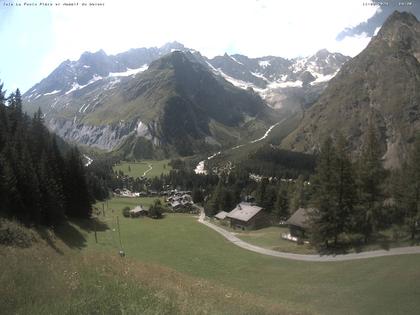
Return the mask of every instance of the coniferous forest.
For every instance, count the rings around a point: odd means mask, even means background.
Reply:
[[[90,217],[93,198],[89,190],[85,169],[79,151],[64,144],[58,145],[58,138],[49,132],[44,125],[43,116],[40,110],[30,117],[22,111],[22,101],[19,89],[7,96],[3,90],[3,85],[0,86],[0,215],[11,218],[15,218],[25,223],[31,223],[53,226],[57,225],[67,217]]]

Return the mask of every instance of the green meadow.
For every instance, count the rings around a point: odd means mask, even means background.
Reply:
[[[132,177],[137,178],[142,177],[146,171],[145,178],[152,178],[156,176],[160,176],[162,174],[168,174],[172,168],[169,164],[170,160],[143,160],[141,161],[124,161],[114,166],[114,171],[121,171],[125,174]]]
[[[99,216],[94,229],[92,223],[80,221],[60,228],[57,234],[58,239],[50,242],[50,247],[42,247],[47,254],[33,254],[30,249],[2,249],[1,270],[12,270],[0,278],[0,302],[9,306],[7,313],[27,313],[31,310],[32,314],[55,313],[59,310],[69,314],[107,313],[118,314],[226,314],[417,314],[420,307],[420,255],[408,255],[329,263],[310,263],[270,257],[247,251],[232,244],[212,230],[197,222],[197,216],[182,214],[167,214],[160,220],[145,218],[124,218],[121,214],[122,207],[140,204],[149,205],[154,198],[115,198],[109,201],[105,216]],[[76,272],[76,276],[68,276],[63,269]],[[126,256],[121,259],[118,254],[122,246]],[[62,253],[54,252],[52,244]],[[66,284],[77,287],[73,291]],[[117,215],[120,230],[118,234]]]

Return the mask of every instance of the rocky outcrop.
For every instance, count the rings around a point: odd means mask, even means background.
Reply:
[[[53,118],[47,122],[48,126],[57,134],[63,138],[71,142],[78,143],[106,150],[113,150],[123,143],[126,138],[131,135],[136,135],[152,141],[155,145],[159,145],[159,141],[151,132],[152,128],[140,121],[122,122],[110,125],[91,125],[77,122],[65,119],[57,119]]]
[[[406,157],[407,151],[420,128],[420,64],[417,58],[420,52],[420,24],[414,16],[408,13],[395,12],[386,21],[377,36],[373,38],[365,50],[356,57],[344,65],[338,74],[329,83],[327,88],[320,98],[305,114],[297,129],[282,141],[283,148],[306,152],[316,152],[325,138],[338,132],[347,137],[351,152],[356,156],[360,151],[363,143],[362,139],[371,121],[376,130],[384,158],[386,167],[398,167]]]

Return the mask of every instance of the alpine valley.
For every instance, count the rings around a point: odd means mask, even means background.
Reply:
[[[218,151],[223,148],[231,147],[238,143],[259,138],[274,124],[291,113],[300,113],[315,102],[329,81],[350,58],[343,55],[322,50],[310,57],[290,59],[270,56],[252,59],[242,55],[223,55],[209,59],[177,42],[173,42],[158,48],[146,48],[134,49],[109,57],[103,50],[93,53],[85,52],[78,61],[65,61],[46,78],[27,91],[23,96],[25,110],[30,113],[41,108],[46,123],[49,128],[68,141],[107,150],[117,150],[129,158],[150,158]]]
[[[280,122],[284,125],[282,135],[268,141],[279,148],[307,153],[316,153],[327,135],[343,134],[354,157],[359,155],[362,145],[362,136],[370,124],[377,130],[386,167],[400,166],[419,128],[420,26],[414,14],[396,12],[390,16],[370,43],[359,55],[352,59],[343,55],[322,50],[310,57],[289,59],[271,56],[252,58],[236,54],[219,56],[209,59],[177,42],[169,43],[159,48],[146,48],[134,49],[110,57],[103,51],[83,54],[78,61],[65,61],[46,78],[27,91],[23,97],[25,110],[32,113],[41,108],[48,127],[66,140],[111,151],[116,150],[129,158],[149,158],[214,153],[260,138]]]
[[[323,138],[327,135],[333,135],[339,132],[347,138],[352,153],[357,156],[360,152],[363,140],[362,136],[371,124],[378,135],[381,149],[386,167],[390,168],[398,166],[407,159],[407,153],[416,136],[420,126],[420,23],[412,13],[395,11],[386,21],[364,51],[343,66],[339,73],[330,81],[328,86],[318,101],[309,109],[305,112],[304,117],[297,128],[281,143],[284,148],[311,153],[318,151]]]

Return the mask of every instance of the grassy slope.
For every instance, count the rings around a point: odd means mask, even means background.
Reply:
[[[37,237],[37,242],[29,249],[0,246],[0,314],[154,314],[288,314],[287,308],[278,304],[273,304],[262,298],[244,293],[234,289],[218,285],[196,278],[181,274],[169,268],[142,263],[137,260],[128,258],[122,259],[112,253],[92,250],[80,252],[77,248],[71,249],[77,244],[59,239],[52,240],[50,235],[48,239],[53,242],[54,248],[47,245],[47,241]],[[67,229],[74,229],[71,224]],[[42,231],[43,236],[49,233]]]
[[[308,245],[298,245],[297,243],[282,239],[281,236],[284,233],[289,233],[289,229],[287,227],[283,227],[273,226],[256,230],[243,231],[236,229],[232,229],[225,225],[221,225],[219,222],[213,221],[213,223],[218,225],[227,230],[234,233],[237,237],[251,244],[252,244],[273,250],[278,250],[278,251],[295,253],[304,254],[314,254],[316,251]]]
[[[269,134],[264,140],[253,143],[248,142],[250,141],[242,142],[238,143],[244,145],[238,148],[225,150],[222,154],[211,160],[209,164],[214,165],[227,161],[235,162],[239,162],[245,159],[248,159],[250,154],[258,150],[259,148],[268,143],[272,143],[274,145],[280,144],[283,139],[295,129],[301,118],[299,113],[288,113],[286,112],[281,123],[274,127]],[[257,139],[261,138],[264,134],[266,129],[261,134],[252,136],[252,139]]]
[[[286,304],[299,311],[308,311],[325,314],[414,314],[420,306],[420,302],[417,297],[420,292],[420,270],[418,266],[420,259],[419,255],[380,258],[367,260],[335,263],[309,263],[292,261],[267,257],[246,251],[231,244],[215,232],[196,222],[196,218],[185,215],[168,215],[164,220],[156,221],[148,219],[120,219],[123,244],[128,256],[148,263],[164,265],[191,276],[203,278],[265,298],[274,303]],[[90,235],[87,249],[108,249],[108,245],[95,245]],[[121,209],[125,202],[120,199],[110,202],[110,206]]]
[[[160,176],[162,174],[168,174],[172,168],[169,164],[169,160],[143,160],[139,162],[122,162],[115,166],[114,167],[114,171],[119,171],[119,170],[123,171],[126,175],[136,178],[137,177],[141,177],[145,171],[149,170],[149,164],[151,164],[153,168],[146,175],[147,178],[152,178],[156,176]],[[131,169],[131,173],[128,169],[129,165]]]
[[[58,309],[68,311],[74,306],[91,311],[96,303],[102,303],[108,312],[113,307],[141,307],[143,293],[152,313],[165,313],[153,297],[158,297],[168,313],[177,313],[183,307],[198,313],[234,313],[235,305],[241,308],[236,312],[256,314],[257,310],[246,308],[251,304],[261,305],[261,309],[270,310],[278,306],[277,312],[294,310],[298,312],[325,314],[416,314],[420,306],[419,296],[420,292],[420,255],[412,255],[333,263],[307,263],[273,258],[246,251],[231,244],[218,234],[197,222],[194,216],[170,214],[162,220],[120,218],[121,233],[127,264],[135,264],[125,274],[116,256],[119,242],[113,242],[110,234],[117,238],[117,233],[99,228],[98,236],[99,244],[95,243],[93,234],[82,230],[83,224],[79,223],[77,229],[69,226],[60,232],[73,248],[81,248],[82,252],[71,251],[70,255],[66,252],[61,260],[49,260],[48,255],[39,254],[39,258],[29,260],[19,255],[4,253],[0,262],[0,270],[13,270],[2,274],[0,286],[2,305],[9,299],[15,306],[19,303],[24,306],[23,310],[35,309],[35,314],[45,312],[41,306],[51,300],[59,300]],[[76,259],[72,270],[79,272],[82,290],[74,292],[62,300],[61,290],[65,295],[69,288],[53,277],[60,279],[61,273],[68,265],[59,265],[65,261],[71,262]],[[109,207],[120,211],[126,205],[149,202],[153,199],[120,198],[109,201]],[[53,272],[43,272],[41,267],[45,259]],[[107,211],[110,228],[116,228],[115,220],[111,219],[112,213]],[[146,277],[154,267],[157,271],[153,281]],[[229,298],[220,298],[232,294],[237,298],[231,305]],[[45,297],[42,290],[37,290],[39,284],[46,289]],[[194,282],[201,283],[195,291]],[[89,299],[83,300],[83,294],[87,294]],[[55,310],[51,304],[46,310]],[[175,287],[175,293],[167,287]],[[202,289],[215,291],[206,293]],[[144,276],[138,279],[138,272]]]

